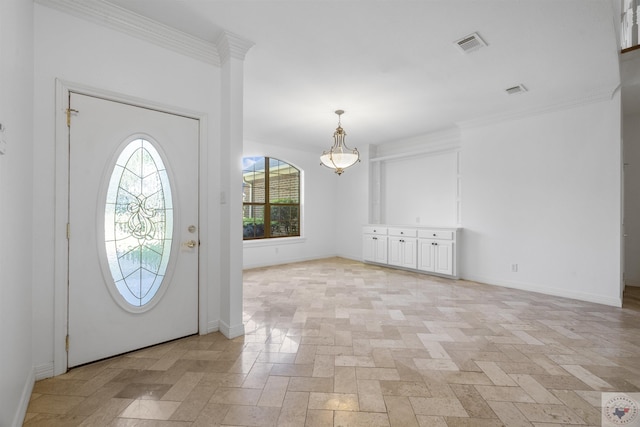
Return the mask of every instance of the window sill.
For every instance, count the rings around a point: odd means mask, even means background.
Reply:
[[[243,245],[245,248],[262,247],[283,245],[292,244],[304,243],[306,241],[306,237],[284,237],[280,238],[259,239],[253,240],[243,240]]]

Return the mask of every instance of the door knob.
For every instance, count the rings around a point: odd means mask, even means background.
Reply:
[[[197,242],[194,240],[190,240],[186,242],[183,244],[189,248],[195,248],[197,246]]]

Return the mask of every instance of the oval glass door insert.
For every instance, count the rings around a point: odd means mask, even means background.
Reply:
[[[136,139],[128,144],[119,155],[110,178],[105,207],[105,241],[107,260],[113,280],[113,284],[126,302],[135,307],[141,307],[150,302],[159,290],[166,272],[171,250],[173,227],[173,208],[171,191],[167,171],[159,154],[151,142],[144,139]]]

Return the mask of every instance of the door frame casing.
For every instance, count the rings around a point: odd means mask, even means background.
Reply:
[[[209,333],[207,315],[208,311],[207,296],[208,271],[207,267],[209,224],[204,219],[208,217],[207,205],[205,196],[208,192],[208,180],[203,178],[203,171],[206,171],[206,161],[208,157],[207,130],[207,113],[196,112],[118,93],[62,80],[56,78],[55,143],[55,185],[54,230],[54,320],[53,360],[54,376],[67,372],[67,361],[66,338],[68,330],[68,290],[69,242],[67,238],[67,223],[69,216],[69,144],[66,112],[69,92],[98,97],[110,101],[119,102],[142,108],[146,108],[199,120],[199,138],[198,209],[199,235],[200,241],[198,267],[198,330],[200,334]]]

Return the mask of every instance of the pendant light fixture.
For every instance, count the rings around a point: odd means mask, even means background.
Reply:
[[[321,164],[329,168],[334,169],[336,174],[341,175],[345,169],[360,161],[359,157],[359,153],[357,149],[349,149],[346,145],[344,141],[346,134],[341,126],[340,116],[345,113],[343,110],[336,110],[335,112],[338,116],[338,126],[333,135],[334,143],[330,150],[324,151],[320,157]]]

